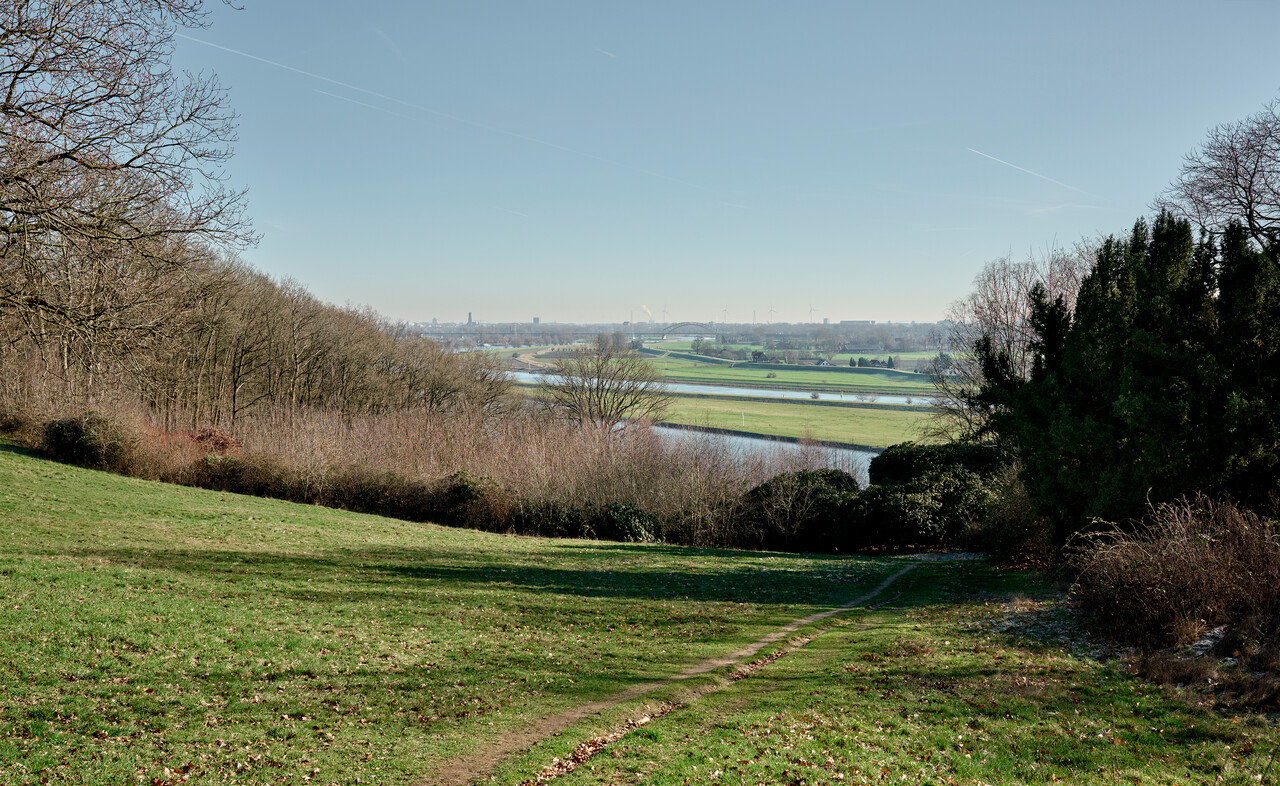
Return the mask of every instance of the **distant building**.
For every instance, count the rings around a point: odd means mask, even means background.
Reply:
[[[534,325],[539,325],[540,323],[540,318],[535,316],[532,321]]]
[[[872,325],[876,324],[876,320],[841,320],[840,325]]]

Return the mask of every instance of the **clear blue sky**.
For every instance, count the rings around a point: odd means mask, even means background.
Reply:
[[[339,2],[328,0],[244,0],[244,11],[214,5],[210,26],[178,41],[177,66],[219,74],[241,119],[230,182],[250,188],[249,209],[263,241],[243,256],[272,276],[295,278],[327,301],[368,305],[397,319],[513,321],[622,321],[650,309],[657,320],[752,320],[794,321],[851,319],[938,320],[987,260],[1126,229],[1176,173],[1182,157],[1214,124],[1243,118],[1280,94],[1280,1],[1033,3],[595,1]]]

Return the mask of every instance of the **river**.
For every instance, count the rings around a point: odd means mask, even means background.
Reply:
[[[878,451],[809,445],[765,438],[726,434],[707,433],[699,431],[661,426],[653,426],[654,430],[673,442],[688,442],[696,440],[715,441],[728,447],[744,457],[753,454],[807,454],[822,466],[840,468],[864,479],[870,460],[878,455]]]

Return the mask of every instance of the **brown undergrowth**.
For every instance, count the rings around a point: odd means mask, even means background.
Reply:
[[[831,459],[822,448],[743,455],[721,439],[667,440],[640,423],[619,432],[599,432],[533,411],[400,411],[358,416],[318,410],[280,411],[238,420],[234,428],[163,429],[149,422],[146,413],[122,406],[99,411],[29,420],[16,433],[29,444],[40,445],[64,460],[143,478],[327,506],[417,521],[429,521],[520,534],[721,546],[743,545],[745,538],[737,508],[746,490],[779,473],[823,466]],[[110,452],[86,456],[76,441],[113,446]],[[53,423],[62,424],[63,441],[76,449],[58,448],[49,437]]]

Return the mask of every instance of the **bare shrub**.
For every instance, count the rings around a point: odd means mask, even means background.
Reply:
[[[1199,497],[1155,508],[1146,527],[1136,532],[1093,537],[1075,555],[1081,571],[1073,595],[1098,631],[1115,640],[1146,646],[1166,646],[1190,641],[1208,629],[1228,625],[1242,638],[1256,642],[1274,641],[1280,634],[1280,525],[1232,505]]]

